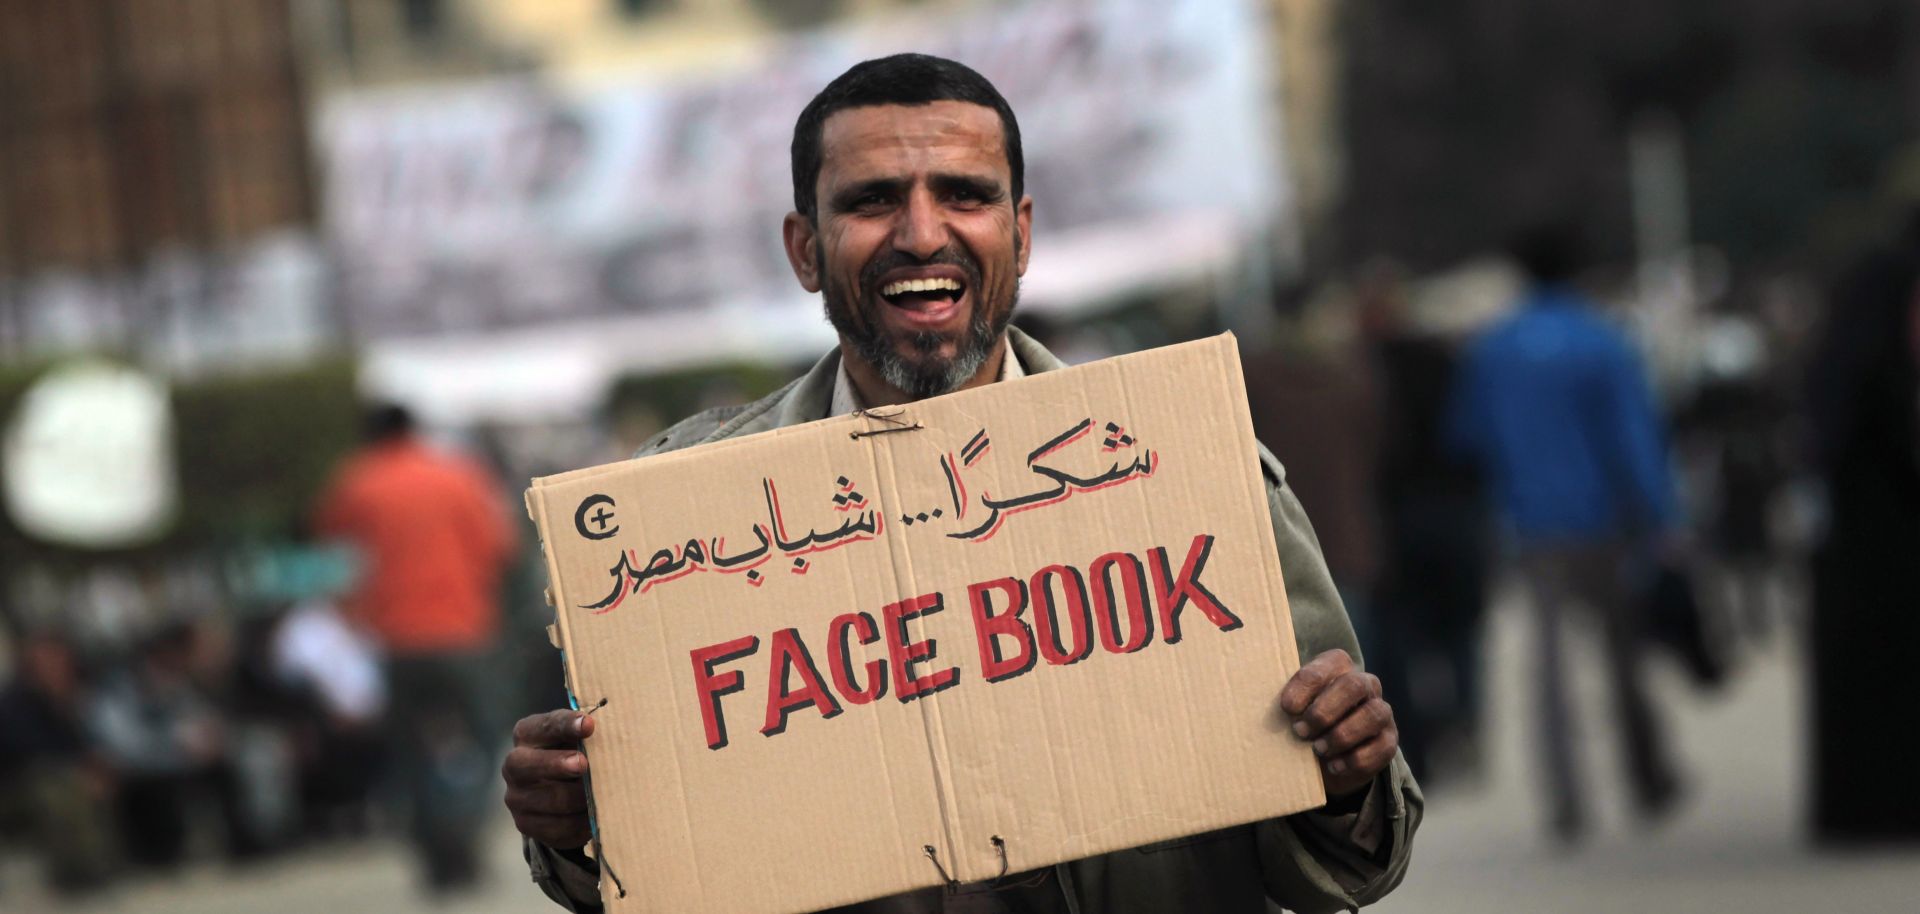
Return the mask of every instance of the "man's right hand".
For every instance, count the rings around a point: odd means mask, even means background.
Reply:
[[[591,831],[583,779],[589,766],[579,743],[593,732],[594,719],[578,711],[560,710],[524,717],[514,727],[514,745],[503,763],[502,774],[507,786],[505,802],[520,833],[556,850],[578,849],[590,841]]]

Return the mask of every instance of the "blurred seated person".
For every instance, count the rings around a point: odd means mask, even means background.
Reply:
[[[239,808],[237,782],[227,756],[227,726],[193,674],[196,630],[187,623],[169,625],[141,645],[131,666],[108,680],[94,702],[90,725],[120,780],[119,817],[124,849],[129,860],[143,866],[177,865],[186,856],[192,805],[211,801],[219,806],[225,820],[229,850],[237,850],[246,840]]]
[[[346,622],[330,600],[315,598],[296,603],[274,627],[269,648],[273,676],[280,685],[304,693],[312,725],[299,747],[300,787],[303,808],[310,817],[309,828],[324,834],[340,830],[355,832],[364,830],[367,801],[381,770],[383,758],[382,727],[387,704],[386,683],[376,648],[369,639]]]
[[[109,874],[113,856],[110,807],[114,783],[103,761],[94,750],[82,722],[85,694],[72,648],[60,635],[50,632],[27,633],[15,646],[14,676],[0,693],[0,831],[27,847],[44,853],[48,880],[58,893],[78,892],[101,886]]]

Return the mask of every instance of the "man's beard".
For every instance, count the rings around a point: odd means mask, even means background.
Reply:
[[[886,383],[915,400],[952,392],[973,378],[987,360],[1010,321],[1019,297],[1016,280],[1005,308],[990,307],[978,265],[970,256],[951,246],[924,261],[895,253],[877,258],[864,267],[853,295],[829,277],[822,288],[827,315],[840,336],[852,344],[856,354],[875,368]],[[898,268],[937,264],[960,267],[967,275],[967,294],[974,296],[968,322],[956,341],[947,333],[929,330],[917,332],[905,339],[920,358],[909,358],[901,354],[895,338],[887,332],[878,314],[859,310],[874,303],[880,308],[892,307],[877,294],[881,277]],[[938,354],[942,344],[955,342],[954,356],[946,359]],[[823,254],[819,259],[820,275],[827,277]],[[852,319],[857,312],[863,320]]]

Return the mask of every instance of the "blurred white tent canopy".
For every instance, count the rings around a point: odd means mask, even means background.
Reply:
[[[91,358],[62,365],[42,376],[24,395],[6,432],[0,476],[10,517],[21,531],[49,543],[82,548],[117,548],[144,544],[161,534],[172,520],[178,500],[173,458],[171,405],[166,385],[130,367]]]

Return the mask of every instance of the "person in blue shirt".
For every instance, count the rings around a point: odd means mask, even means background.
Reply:
[[[1661,424],[1641,360],[1629,340],[1571,285],[1581,254],[1573,231],[1553,226],[1529,231],[1516,240],[1512,250],[1531,283],[1516,311],[1470,344],[1457,382],[1449,429],[1453,445],[1482,466],[1532,595],[1540,638],[1537,684],[1551,828],[1564,841],[1578,840],[1586,827],[1561,631],[1569,605],[1584,605],[1603,621],[1609,681],[1620,719],[1626,766],[1639,810],[1650,817],[1666,812],[1678,797],[1678,784],[1641,671],[1645,613],[1628,574],[1637,561],[1677,539],[1678,513]]]

